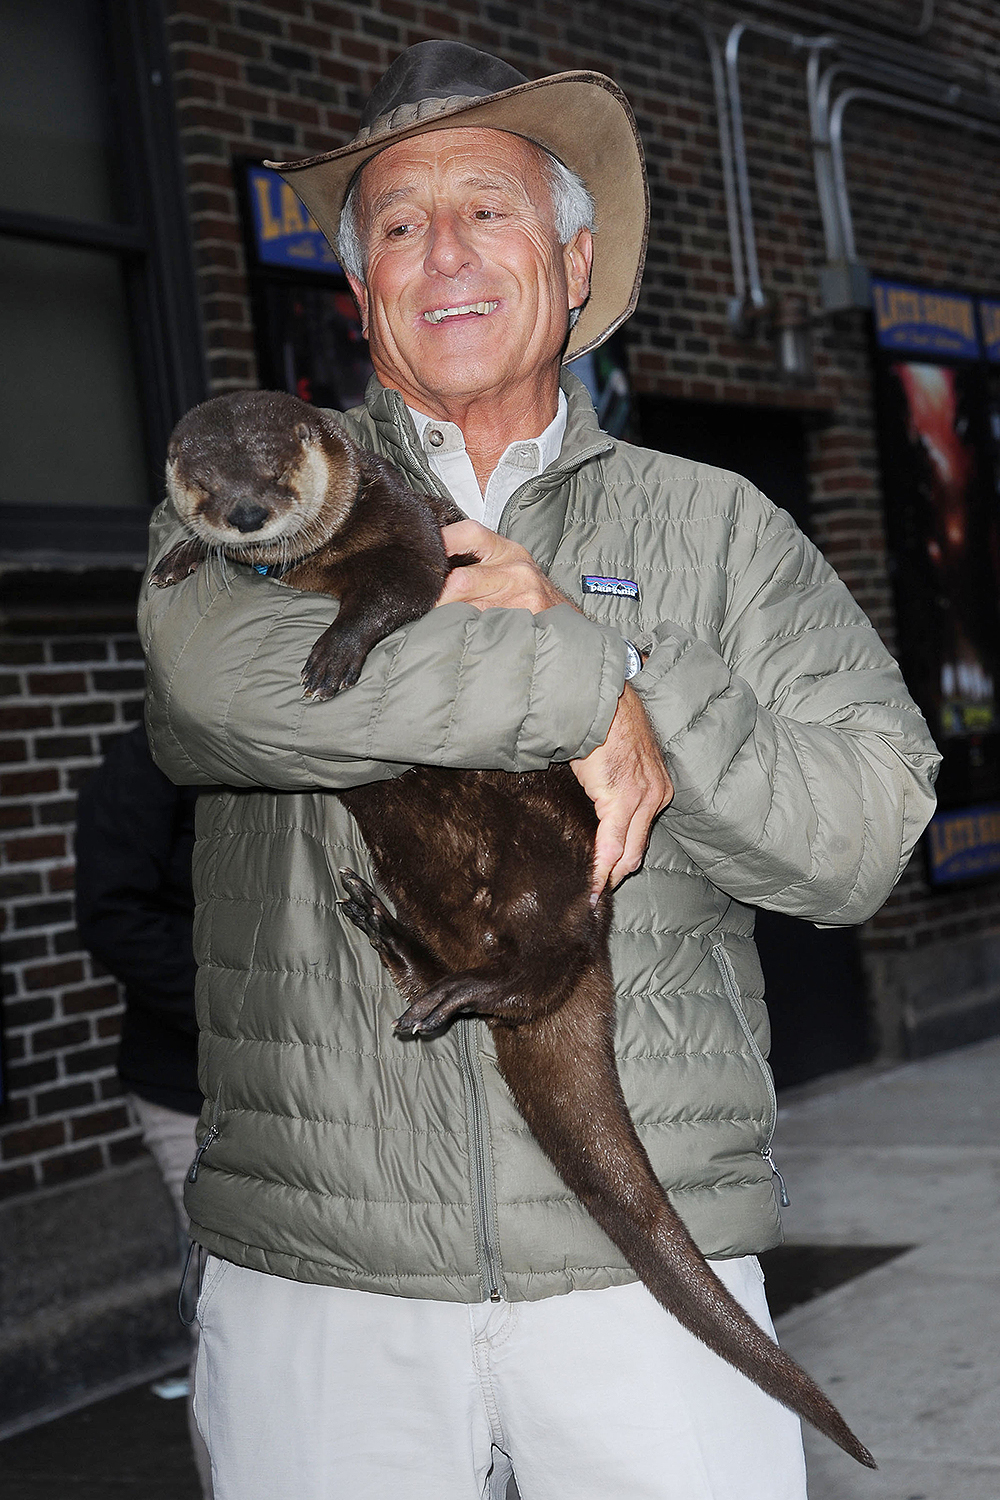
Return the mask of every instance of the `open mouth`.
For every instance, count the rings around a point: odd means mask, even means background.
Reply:
[[[499,305],[499,301],[481,301],[457,306],[431,310],[423,313],[424,320],[433,324],[438,324],[448,318],[464,316],[469,314],[486,315],[494,311]]]

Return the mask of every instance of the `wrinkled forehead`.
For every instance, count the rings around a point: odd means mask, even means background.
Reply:
[[[544,171],[544,152],[535,143],[513,133],[493,129],[457,128],[430,132],[395,143],[369,159],[361,169],[355,182],[363,216],[369,220],[398,198],[409,193],[445,188],[458,192],[494,187],[528,199],[544,210],[551,209],[551,192]]]

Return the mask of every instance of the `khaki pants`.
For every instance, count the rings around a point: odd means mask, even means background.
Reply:
[[[217,1500],[501,1500],[513,1470],[524,1500],[805,1500],[805,1475],[799,1420],[689,1335],[640,1284],[554,1296],[537,1302],[465,1304],[402,1298],[300,1283],[244,1269],[209,1256],[199,1307],[202,1332],[194,1409],[212,1456]],[[730,1290],[771,1333],[759,1263],[748,1259],[713,1263]]]

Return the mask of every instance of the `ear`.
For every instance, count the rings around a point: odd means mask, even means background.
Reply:
[[[570,309],[580,307],[588,299],[590,288],[590,278],[593,256],[593,237],[589,228],[583,227],[563,249],[564,264],[568,291],[568,305]]]
[[[367,338],[369,318],[368,293],[366,285],[360,281],[350,272],[346,272],[347,279],[361,315],[362,327],[362,334]]]

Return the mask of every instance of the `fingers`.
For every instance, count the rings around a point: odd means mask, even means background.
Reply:
[[[536,614],[566,600],[564,595],[552,584],[523,547],[472,521],[463,521],[442,528],[442,537],[449,556],[470,552],[481,559],[477,565],[455,568],[449,575],[438,601],[439,605],[454,602],[467,602],[482,610],[489,608],[524,608]]]
[[[464,552],[473,552],[482,559],[488,558],[501,538],[493,531],[472,520],[466,520],[444,526],[441,531],[446,552],[449,556]]]
[[[593,876],[591,891],[591,906],[596,905],[602,891],[614,872],[618,869],[624,855],[628,825],[606,818],[599,823],[595,844]]]
[[[522,590],[515,585],[512,589],[512,580],[508,569],[483,563],[473,566],[456,568],[448,576],[438,601],[438,605],[453,602],[464,602],[472,604],[480,610],[499,607],[525,607],[509,601],[515,596],[520,597]]]
[[[570,763],[575,774],[595,806],[599,821],[596,837],[592,897],[595,903],[606,883],[614,887],[641,866],[653,820],[668,805],[673,795],[673,785],[638,695],[626,685],[605,744],[584,759]]]
[[[607,811],[600,819],[595,840],[595,853],[591,900],[594,905],[607,883],[613,889],[640,867],[645,854],[653,820],[669,801],[669,795],[658,795],[653,792],[633,804],[627,793],[611,802]]]

